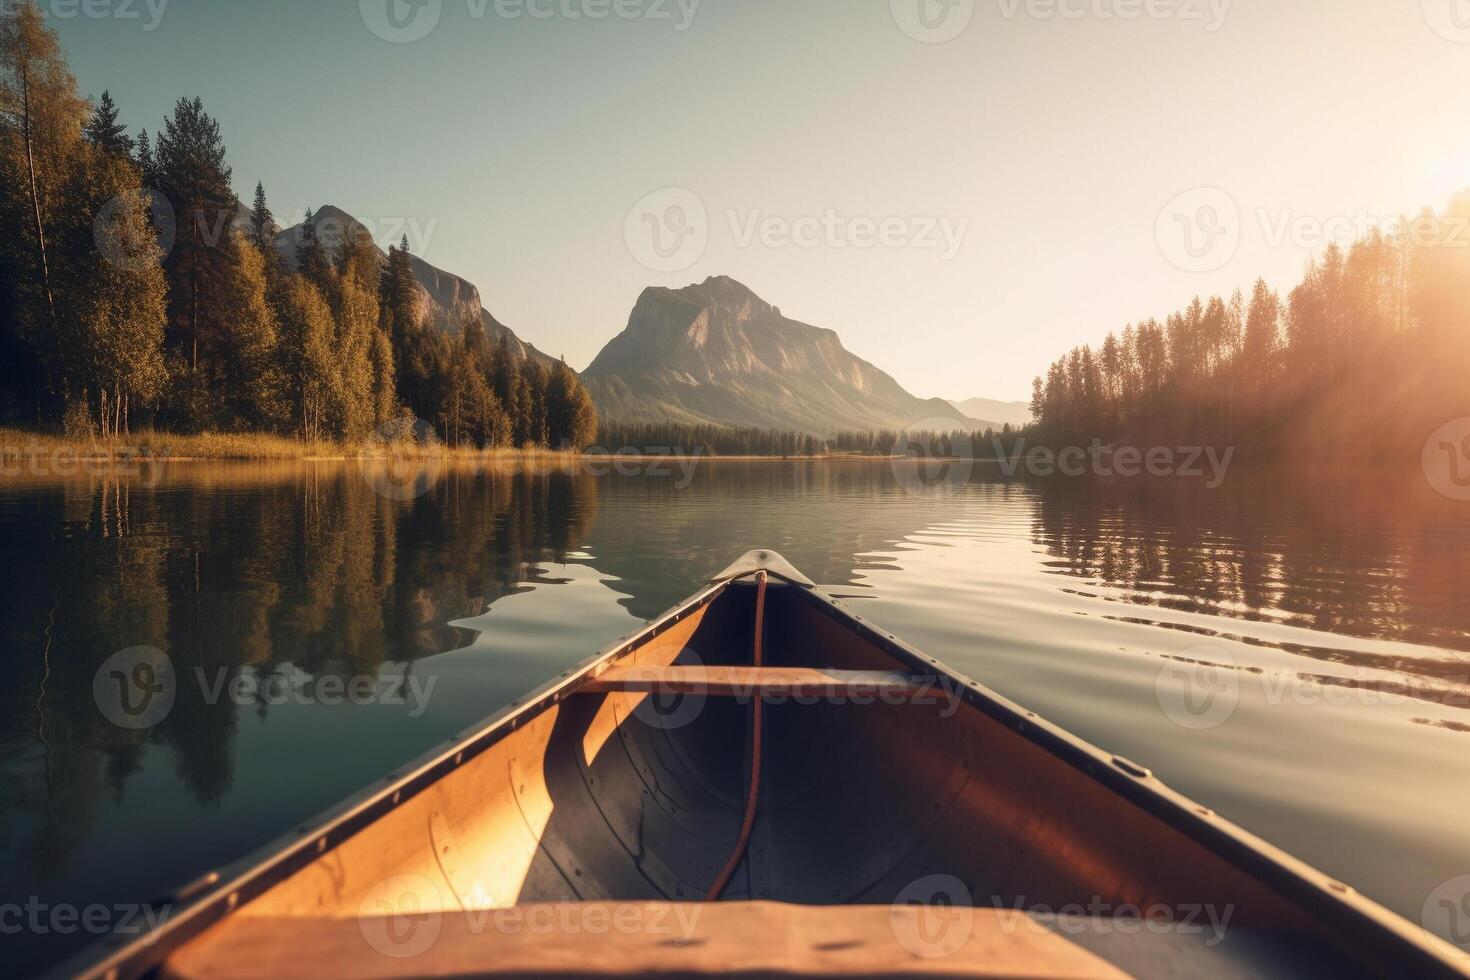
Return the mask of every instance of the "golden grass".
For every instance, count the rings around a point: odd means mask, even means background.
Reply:
[[[60,454],[86,459],[120,459],[140,456],[176,460],[297,460],[403,458],[446,459],[515,459],[577,455],[542,449],[505,449],[481,450],[406,442],[390,444],[380,442],[342,443],[327,441],[308,441],[264,433],[207,433],[189,435],[143,430],[113,440],[75,439],[58,435],[0,427],[0,458],[23,459]]]

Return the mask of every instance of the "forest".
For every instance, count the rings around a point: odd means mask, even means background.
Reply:
[[[113,439],[143,427],[177,433],[266,433],[347,444],[415,432],[421,419],[452,446],[638,449],[666,446],[713,455],[804,456],[901,453],[912,438],[898,432],[806,434],[704,425],[599,423],[591,397],[565,362],[546,364],[488,340],[479,319],[445,328],[429,321],[405,239],[383,255],[360,226],[326,243],[308,218],[287,262],[263,185],[248,209],[237,198],[220,128],[199,99],[182,98],[157,132],[130,133],[107,91],[94,102],[81,96],[55,36],[33,3],[19,3],[0,20],[0,422],[82,439]],[[1258,455],[1365,458],[1416,455],[1430,431],[1470,411],[1470,195],[1346,245],[1330,245],[1285,296],[1258,279],[1249,295],[1200,298],[1162,320],[1147,317],[1059,359],[1033,385],[1034,424],[1023,433],[1034,444],[1230,445]],[[991,433],[969,433],[945,443],[993,455]]]
[[[1439,215],[1428,211],[1369,233],[1346,247],[1334,243],[1309,264],[1301,281],[1283,297],[1259,279],[1249,295],[1199,299],[1162,321],[1147,319],[1107,336],[1099,347],[1075,348],[1034,381],[1035,438],[1054,444],[1083,445],[1095,437],[1112,444],[1237,446],[1247,454],[1301,458],[1399,458],[1419,456],[1427,436],[1446,423],[1470,413],[1470,195],[1462,194]]]
[[[590,397],[565,362],[549,367],[488,342],[478,319],[447,331],[427,321],[405,238],[384,260],[364,229],[349,229],[339,243],[323,243],[307,215],[290,267],[277,250],[278,228],[260,183],[249,211],[237,200],[220,128],[199,99],[182,98],[157,132],[130,134],[107,91],[94,103],[80,95],[56,38],[33,3],[10,4],[0,23],[0,420],[82,439],[113,439],[142,426],[176,432],[260,432],[349,444],[421,433],[424,419],[449,446],[584,449],[597,435],[597,416]]]

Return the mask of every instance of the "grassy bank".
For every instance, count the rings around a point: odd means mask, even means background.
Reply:
[[[702,462],[865,462],[892,460],[889,456],[846,453],[827,453],[814,456],[737,455],[721,456],[703,451],[674,450],[648,453],[610,452],[594,447],[582,453],[535,449],[503,449],[482,450],[405,442],[387,443],[378,440],[355,443],[309,441],[263,433],[207,433],[187,435],[145,429],[113,440],[68,437],[53,433],[0,426],[0,461],[10,462],[61,458],[80,461],[251,461],[274,462],[390,459],[394,460],[497,461],[548,460],[558,462],[581,459],[590,464],[607,466],[694,460]]]
[[[129,459],[140,457],[175,460],[268,460],[272,461],[395,458],[522,458],[536,456],[564,456],[568,454],[541,449],[525,450],[511,449],[477,450],[407,442],[388,444],[378,441],[343,443],[328,441],[307,441],[265,433],[206,433],[190,435],[145,430],[112,440],[80,439],[53,434],[0,427],[0,459],[28,459],[61,454],[82,459]]]

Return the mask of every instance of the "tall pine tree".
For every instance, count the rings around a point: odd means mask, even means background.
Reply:
[[[181,99],[159,135],[155,149],[158,189],[174,208],[177,238],[164,263],[170,290],[169,317],[171,347],[191,376],[207,372],[219,344],[216,336],[238,258],[235,237],[228,232],[238,204],[230,186],[231,174],[217,122],[208,115],[200,99]],[[208,384],[207,378],[197,377],[193,383],[196,393]]]
[[[104,153],[119,159],[131,159],[135,143],[126,133],[126,126],[119,122],[118,109],[109,92],[105,89],[84,131],[87,138],[94,146]]]

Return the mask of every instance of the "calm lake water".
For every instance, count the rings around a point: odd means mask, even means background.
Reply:
[[[689,595],[710,574],[752,547],[770,547],[893,632],[1098,745],[1150,766],[1165,781],[1417,922],[1435,887],[1470,870],[1470,504],[1445,501],[1415,472],[1271,473],[1235,469],[1216,491],[1195,480],[1007,480],[992,468],[929,486],[901,463],[718,463],[674,475],[427,471],[417,499],[362,464],[175,464],[131,475],[0,478],[0,624],[8,682],[0,695],[0,903],[126,903],[147,900],[242,856],[425,751]],[[149,666],[174,671],[175,700],[152,727],[120,727],[105,713],[109,657],[140,645],[159,650]],[[81,944],[78,936],[24,936],[10,965],[33,969]]]

